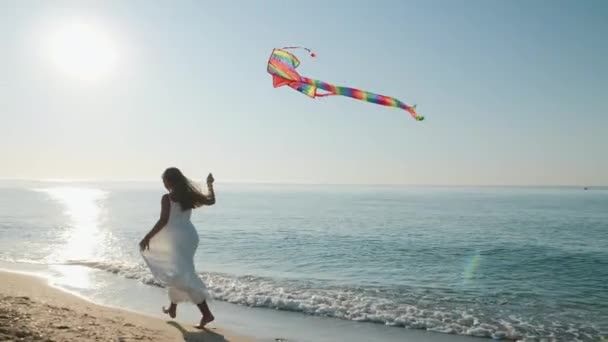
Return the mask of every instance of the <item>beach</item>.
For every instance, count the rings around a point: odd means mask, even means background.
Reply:
[[[193,328],[193,322],[184,322],[161,319],[125,310],[98,305],[57,288],[48,285],[45,279],[30,275],[1,271],[0,276],[0,341],[80,341],[84,342],[103,341],[192,341],[218,342],[222,341],[243,342],[255,341],[252,339],[238,336],[214,327],[204,330]]]

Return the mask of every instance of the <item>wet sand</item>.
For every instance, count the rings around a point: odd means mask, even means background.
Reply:
[[[129,311],[97,305],[81,298],[51,286],[42,278],[16,273],[0,272],[0,341],[80,341],[84,342],[101,341],[160,341],[251,342],[255,339],[235,335],[218,328],[212,322],[206,330],[196,329],[192,324],[171,320],[164,320]]]

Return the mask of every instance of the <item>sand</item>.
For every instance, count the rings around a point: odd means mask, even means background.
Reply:
[[[97,341],[194,341],[217,342],[225,341],[238,342],[249,342],[255,339],[235,335],[215,327],[216,323],[211,323],[208,329],[202,330],[197,329],[190,323],[183,323],[169,319],[165,320],[115,308],[106,307],[98,305],[49,285],[44,279],[30,275],[0,271],[0,341],[80,341],[84,342]]]

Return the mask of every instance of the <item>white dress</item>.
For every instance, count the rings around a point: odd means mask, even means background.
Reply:
[[[179,203],[170,200],[170,210],[168,222],[149,242],[149,249],[142,252],[143,258],[156,279],[168,288],[169,299],[173,303],[189,301],[197,305],[211,298],[203,282],[196,273],[193,258],[199,243],[199,237],[195,227],[190,220],[192,209],[183,211]]]

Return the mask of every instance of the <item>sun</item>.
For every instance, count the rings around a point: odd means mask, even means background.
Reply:
[[[51,60],[57,69],[72,77],[83,80],[98,80],[109,74],[115,67],[118,59],[118,55],[116,47],[111,36],[100,27],[96,26],[92,23],[77,21],[72,21],[57,28],[51,32],[48,42],[48,48]]]

